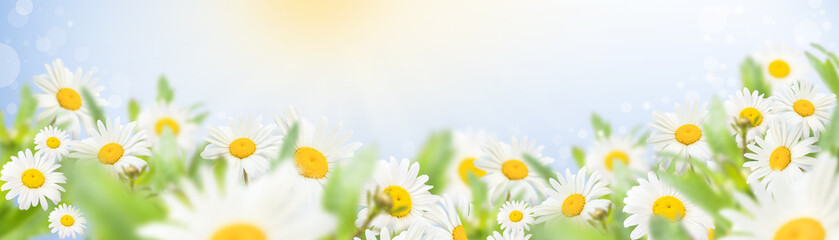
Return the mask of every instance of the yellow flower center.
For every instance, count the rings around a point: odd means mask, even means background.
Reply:
[[[75,221],[73,217],[69,215],[65,215],[60,218],[60,222],[63,226],[68,227],[72,226],[73,225]]]
[[[42,172],[36,169],[29,169],[24,171],[21,177],[22,182],[26,187],[31,188],[37,188],[41,187],[44,183],[45,182],[45,178]]]
[[[693,124],[685,124],[678,128],[675,133],[675,137],[677,141],[685,145],[690,145],[700,140],[702,136],[702,132],[699,127]]]
[[[672,196],[665,196],[661,197],[654,202],[653,209],[653,213],[657,216],[663,217],[668,219],[674,222],[680,219],[685,216],[685,207],[682,201]]]
[[[475,162],[476,158],[473,158],[469,157],[471,158],[466,158],[462,160],[458,166],[458,172],[461,179],[464,183],[468,185],[468,173],[472,173],[478,178],[483,177],[486,173],[487,172],[478,168],[474,165],[474,160]]]
[[[708,234],[708,238],[709,240],[713,240],[715,239],[714,235],[715,231],[715,229],[711,228],[707,228]]]
[[[101,163],[106,164],[112,165],[119,161],[124,154],[124,150],[122,146],[118,144],[114,143],[108,143],[101,148],[98,153],[98,158]]]
[[[328,163],[326,157],[319,151],[313,148],[307,147],[301,147],[296,150],[294,157],[296,166],[298,170],[301,175],[307,178],[317,179],[321,179],[325,177],[328,171]]]
[[[769,161],[770,168],[776,171],[781,171],[785,169],[791,162],[791,152],[787,147],[781,146],[772,151]]]
[[[231,143],[229,147],[229,151],[233,156],[237,158],[242,159],[246,158],[250,156],[255,152],[256,148],[255,143],[251,139],[245,138],[238,138]]]
[[[510,221],[515,222],[520,222],[523,217],[523,213],[517,210],[513,210],[515,211],[510,212],[509,217],[508,215]]]
[[[265,240],[267,239],[266,235],[263,230],[256,226],[252,224],[244,223],[235,223],[226,226],[216,231],[210,239],[213,240]]]
[[[46,140],[46,145],[50,148],[54,149],[59,147],[60,145],[60,141],[58,138],[54,137],[51,137]]]
[[[752,127],[756,127],[760,125],[763,121],[763,117],[760,111],[752,107],[749,107],[742,109],[739,115],[740,118],[745,118],[749,120],[752,125]]]
[[[826,232],[821,223],[814,219],[805,217],[792,220],[786,223],[778,229],[773,240],[822,240],[826,239]]]
[[[508,160],[502,164],[502,173],[510,180],[521,180],[527,177],[528,173],[528,168],[523,162],[519,160],[512,159]]]
[[[163,132],[164,128],[168,127],[171,130],[173,134],[177,136],[179,132],[179,123],[172,118],[166,117],[165,118],[161,118],[156,122],[155,127],[155,131],[157,135],[161,135]]]
[[[580,215],[586,203],[585,197],[580,194],[575,193],[568,196],[563,202],[561,210],[565,216],[570,217],[574,217]]]
[[[815,108],[813,104],[809,101],[804,99],[799,99],[801,100],[797,100],[793,105],[793,108],[796,113],[803,117],[807,117],[815,113]]]
[[[392,206],[390,210],[388,210],[389,214],[395,217],[399,217],[399,218],[407,216],[410,212],[412,207],[412,200],[410,194],[403,188],[399,186],[390,186],[384,189],[384,193],[391,197]]]
[[[782,78],[786,77],[790,74],[791,70],[791,69],[789,65],[786,61],[779,59],[772,61],[768,66],[768,71],[770,75],[776,78]]]
[[[629,157],[624,151],[618,150],[614,150],[609,153],[608,153],[604,159],[605,165],[608,170],[613,170],[614,166],[614,161],[617,160],[623,162],[625,165],[629,163]]]
[[[468,240],[468,238],[462,225],[459,225],[452,230],[452,234],[453,240]]]
[[[60,106],[63,108],[74,111],[80,109],[82,102],[82,100],[79,94],[74,90],[70,88],[62,88],[56,93],[56,98]]]

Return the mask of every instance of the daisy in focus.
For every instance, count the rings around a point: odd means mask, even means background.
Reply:
[[[209,143],[201,154],[201,158],[210,159],[224,158],[232,168],[237,170],[238,179],[255,179],[267,173],[270,166],[269,160],[275,159],[278,155],[280,146],[281,137],[275,134],[273,125],[263,125],[261,122],[261,117],[254,118],[241,116],[236,122],[233,118],[229,118],[230,126],[210,126],[207,130],[210,135],[205,138]]]
[[[697,103],[688,103],[683,107],[678,104],[675,105],[676,113],[668,113],[654,112],[653,117],[655,122],[648,124],[659,132],[652,134],[648,141],[658,153],[662,168],[668,168],[673,160],[681,160],[686,161],[691,158],[695,158],[704,161],[711,160],[711,154],[710,148],[706,141],[701,128],[707,114],[706,105],[699,106]],[[677,172],[684,172],[688,165],[686,162],[679,161],[675,163]]]
[[[169,210],[166,222],[153,223],[139,228],[140,235],[153,239],[318,239],[334,229],[335,221],[332,216],[322,211],[318,202],[311,202],[301,190],[293,189],[289,184],[275,184],[291,181],[292,176],[277,174],[268,175],[253,182],[247,187],[243,186],[236,173],[236,169],[232,169],[218,182],[213,172],[205,168],[200,174],[203,191],[189,180],[183,180],[183,198],[174,194],[167,194],[162,197]]]
[[[17,197],[17,203],[20,210],[24,210],[40,205],[45,212],[48,208],[48,204],[47,199],[51,200],[56,204],[61,201],[61,192],[66,190],[57,184],[66,184],[66,178],[63,173],[55,171],[62,165],[57,164],[54,159],[48,159],[39,154],[33,154],[28,148],[24,151],[19,151],[17,157],[11,155],[11,161],[7,162],[0,173],[0,181],[6,182],[0,187],[0,191],[5,191],[10,190],[6,195],[6,200],[10,200]]]
[[[437,227],[432,227],[427,231],[426,231],[429,236],[436,236],[440,239],[446,239],[451,238],[454,240],[466,240],[467,236],[454,203],[449,195],[444,195],[440,202],[435,206],[433,210],[426,214],[426,217]]]
[[[811,136],[811,131],[814,136],[818,137],[820,133],[825,130],[825,123],[830,119],[832,110],[836,101],[836,96],[833,94],[826,94],[818,93],[818,88],[808,81],[801,81],[779,89],[775,93],[776,98],[773,111],[778,112],[779,120],[794,126],[800,125],[802,136]]]
[[[121,125],[120,118],[116,118],[113,122],[109,120],[107,126],[101,120],[97,122],[97,129],[90,129],[88,133],[90,137],[74,144],[70,156],[89,163],[98,163],[110,172],[116,175],[125,176],[125,168],[132,167],[140,170],[144,169],[147,165],[146,161],[138,157],[143,156],[149,156],[151,154],[144,130],[135,131],[136,122],[131,122],[126,125]]]
[[[57,161],[62,161],[63,157],[68,155],[73,141],[66,132],[51,125],[41,130],[35,137],[34,141],[35,145],[34,149],[39,153],[44,155],[45,158],[49,159],[53,159]]]
[[[194,148],[193,136],[199,128],[196,124],[189,122],[190,112],[188,109],[178,107],[170,103],[161,102],[156,103],[145,109],[140,113],[137,120],[139,129],[143,129],[148,133],[152,133],[149,137],[152,146],[157,146],[161,136],[167,127],[175,137],[177,144],[188,152],[191,152]]]
[[[533,236],[530,234],[526,234],[522,231],[504,231],[503,234],[498,232],[493,232],[492,235],[487,237],[487,240],[528,240]]]
[[[72,206],[65,204],[63,204],[56,207],[49,215],[49,228],[51,229],[51,233],[58,233],[59,238],[62,239],[69,237],[75,239],[77,235],[83,235],[86,227],[85,224],[87,223],[86,218],[82,216],[82,212],[78,209]]]
[[[544,178],[534,171],[530,171],[531,168],[524,158],[525,154],[529,155],[545,165],[553,163],[554,159],[542,156],[541,152],[544,147],[543,145],[536,146],[535,141],[529,141],[525,136],[520,142],[517,138],[513,137],[512,144],[509,145],[492,138],[483,149],[487,156],[476,160],[474,164],[480,169],[487,172],[481,179],[485,181],[490,189],[490,195],[493,202],[506,197],[509,195],[516,196],[523,194],[524,200],[532,203],[539,201],[541,193],[538,191],[546,186]]]
[[[585,165],[588,169],[602,172],[608,181],[613,181],[613,170],[616,162],[620,162],[630,169],[645,172],[649,170],[646,157],[647,151],[646,146],[636,144],[636,141],[630,136],[626,136],[620,137],[612,135],[610,137],[596,141],[585,158]]]
[[[746,133],[746,143],[752,142],[757,137],[761,137],[765,132],[769,124],[774,121],[771,111],[771,101],[765,98],[756,90],[750,93],[747,88],[743,88],[742,91],[737,91],[734,95],[729,96],[729,100],[724,103],[725,108],[729,119],[728,121],[732,131],[735,133],[735,138],[739,145],[742,146],[742,137],[739,130],[734,128],[733,126],[737,126],[737,119],[740,118],[748,119],[750,125]]]
[[[439,197],[433,195],[428,192],[433,187],[425,184],[429,180],[427,175],[418,176],[420,165],[405,158],[400,160],[392,157],[389,161],[381,160],[374,172],[373,178],[364,191],[372,193],[378,191],[390,198],[391,208],[385,210],[385,214],[377,214],[370,223],[374,229],[388,228],[398,232],[406,229],[413,224],[424,224],[428,221],[424,216],[427,212],[432,210],[435,204],[439,201]],[[364,207],[358,214],[356,225],[361,226],[366,219],[372,203],[367,203],[365,198]]]
[[[65,67],[61,59],[54,61],[52,66],[46,65],[47,75],[34,76],[34,82],[44,93],[35,94],[39,108],[44,108],[37,116],[37,121],[50,120],[54,120],[55,124],[60,126],[65,125],[74,138],[81,135],[82,125],[86,128],[90,128],[93,121],[83,98],[83,89],[86,89],[93,97],[96,104],[100,106],[107,105],[107,102],[99,96],[104,87],[96,85],[98,78],[91,79],[91,73],[84,74],[80,68],[74,73]]]
[[[533,218],[534,211],[527,203],[520,201],[507,201],[502,207],[497,215],[497,220],[500,225],[502,230],[507,231],[529,231],[531,226],[534,222],[534,216]]]
[[[576,174],[572,174],[570,170],[566,169],[565,176],[558,175],[559,182],[553,179],[549,179],[551,188],[544,189],[548,198],[539,205],[534,208],[534,214],[537,218],[537,222],[541,223],[557,219],[569,219],[577,222],[584,223],[592,220],[592,215],[597,209],[608,210],[612,203],[607,199],[600,199],[601,197],[611,193],[606,183],[600,180],[600,174],[595,170],[587,180],[586,175],[586,167],[582,167]]]
[[[624,222],[624,227],[636,226],[630,235],[632,239],[638,239],[648,234],[650,230],[649,224],[651,217],[656,216],[665,218],[673,222],[677,222],[683,225],[689,234],[693,239],[704,240],[708,239],[708,231],[714,227],[712,218],[703,211],[697,206],[693,204],[685,198],[678,192],[660,181],[658,177],[653,173],[648,173],[648,179],[638,179],[639,185],[633,187],[627,192],[627,196],[624,200],[625,206],[623,211],[631,215]]]
[[[755,143],[747,147],[754,153],[746,153],[745,157],[756,161],[748,161],[742,165],[752,170],[747,179],[747,183],[755,183],[759,181],[766,188],[772,192],[773,186],[780,181],[792,182],[795,179],[799,178],[806,171],[810,170],[815,160],[815,159],[806,155],[821,151],[820,147],[814,145],[817,140],[817,137],[803,137],[800,131],[789,129],[787,125],[783,124],[774,124],[768,131],[764,139],[757,138]]]
[[[762,69],[763,79],[771,85],[772,89],[782,88],[793,83],[798,81],[806,72],[810,68],[801,52],[782,46],[767,46],[753,56]]]

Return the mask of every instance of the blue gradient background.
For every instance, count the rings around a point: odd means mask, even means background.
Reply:
[[[503,139],[526,135],[547,146],[545,154],[558,159],[557,168],[569,167],[571,145],[589,146],[594,137],[588,119],[591,112],[603,114],[620,134],[649,121],[653,110],[672,111],[674,103],[690,100],[709,101],[714,95],[726,98],[740,87],[738,68],[745,56],[772,42],[811,52],[810,41],[836,51],[839,2],[818,0],[800,1],[733,0],[729,1],[672,0],[500,1],[303,1],[295,3],[271,1],[195,0],[173,1],[45,1],[9,0],[0,2],[0,46],[14,49],[15,55],[0,51],[0,111],[14,115],[21,85],[32,84],[32,77],[45,72],[43,65],[60,57],[68,67],[93,71],[106,88],[102,95],[113,104],[105,110],[110,117],[125,116],[125,105],[131,97],[147,105],[154,99],[156,77],[166,73],[176,90],[176,103],[184,106],[201,101],[212,113],[209,124],[226,124],[226,118],[241,113],[263,114],[265,123],[289,105],[296,105],[307,118],[328,117],[355,131],[354,140],[380,145],[382,156],[413,157],[429,131],[444,128],[476,128],[495,133]],[[19,70],[10,62],[19,60]]]

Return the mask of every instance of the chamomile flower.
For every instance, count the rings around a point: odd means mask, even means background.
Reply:
[[[325,183],[331,173],[331,169],[338,164],[350,158],[354,155],[354,151],[360,147],[362,143],[356,142],[347,143],[352,134],[352,131],[342,131],[342,124],[340,123],[330,129],[326,118],[322,118],[316,126],[305,120],[296,120],[299,124],[299,130],[297,139],[285,139],[285,141],[295,141],[295,148],[293,158],[294,165],[297,170],[296,179],[293,184],[297,187],[314,190],[316,192],[322,190]],[[277,125],[283,125],[279,121]]]
[[[774,121],[771,109],[771,101],[765,98],[756,90],[750,93],[747,88],[743,88],[742,91],[737,91],[734,95],[730,96],[728,101],[724,104],[729,120],[729,126],[736,126],[736,119],[741,118],[749,119],[750,127],[746,133],[746,142],[752,142],[754,138],[762,136],[765,132],[769,124]],[[732,127],[731,129],[735,134],[736,141],[742,146],[742,142],[739,130]]]
[[[754,153],[746,153],[745,157],[756,161],[748,161],[742,165],[749,168],[753,171],[747,178],[747,183],[754,183],[759,181],[763,186],[769,188],[770,192],[775,184],[780,181],[785,181],[790,182],[804,174],[804,171],[810,170],[815,160],[815,159],[806,155],[821,151],[820,147],[814,145],[818,138],[813,137],[803,137],[800,131],[789,129],[786,124],[773,124],[768,131],[764,139],[757,138],[755,143],[747,147]]]
[[[520,201],[507,201],[502,207],[497,215],[497,220],[500,225],[502,230],[507,231],[521,231],[530,230],[530,226],[534,223],[534,216],[533,218],[534,211],[527,203]]]
[[[488,141],[488,135],[484,132],[469,130],[467,131],[455,131],[453,135],[453,140],[455,151],[454,157],[447,168],[447,177],[448,183],[445,192],[457,198],[464,198],[471,199],[471,189],[468,184],[468,174],[471,173],[475,175],[475,177],[480,178],[486,174],[486,171],[480,169],[475,166],[475,161],[485,155],[480,147]]]
[[[782,46],[769,46],[755,54],[755,59],[762,68],[763,78],[770,83],[772,89],[781,88],[798,81],[806,72],[811,67],[806,62],[801,52]]]
[[[479,159],[474,163],[478,168],[487,172],[481,179],[487,183],[490,189],[490,195],[493,202],[509,195],[516,196],[520,194],[524,194],[524,200],[532,203],[538,201],[540,197],[539,189],[544,188],[546,184],[544,179],[535,171],[531,171],[531,168],[524,158],[525,154],[529,155],[545,165],[552,163],[554,159],[542,156],[541,152],[544,146],[536,146],[534,141],[530,141],[525,137],[520,141],[514,137],[510,146],[495,139],[491,139],[483,149],[487,156]]]
[[[706,105],[699,106],[697,103],[689,103],[683,107],[678,104],[675,105],[676,113],[668,113],[654,112],[653,115],[655,122],[648,124],[658,131],[651,136],[648,141],[658,153],[663,168],[669,167],[672,161],[676,160],[676,170],[683,173],[688,164],[677,160],[688,161],[689,158],[694,158],[705,161],[710,160],[711,156],[710,148],[706,141],[701,127],[707,114]]]
[[[555,179],[549,179],[551,187],[544,190],[548,198],[541,204],[534,208],[534,215],[539,219],[536,221],[540,223],[556,219],[569,219],[579,222],[586,222],[592,220],[592,215],[597,209],[606,210],[611,206],[611,202],[607,199],[599,199],[603,196],[611,193],[610,189],[606,187],[606,183],[600,180],[601,175],[595,170],[587,180],[586,175],[586,167],[582,167],[575,175],[567,168],[564,176],[557,174],[558,183]]]
[[[322,211],[319,202],[313,202],[298,190],[287,184],[277,184],[291,181],[292,176],[281,174],[271,174],[251,182],[247,187],[243,186],[236,173],[237,169],[230,169],[220,184],[210,169],[205,169],[200,172],[202,190],[189,180],[183,180],[183,198],[175,194],[165,194],[163,199],[169,211],[166,221],[147,225],[140,228],[139,233],[146,238],[159,239],[319,239],[333,230],[336,222],[332,216]]]
[[[710,216],[686,199],[677,191],[661,182],[657,176],[653,173],[648,173],[648,179],[638,179],[640,184],[631,188],[627,193],[627,197],[624,199],[625,207],[623,211],[631,215],[624,222],[624,227],[636,226],[629,236],[633,239],[638,239],[646,235],[650,230],[650,221],[651,217],[656,216],[665,218],[673,222],[677,222],[684,226],[688,233],[693,239],[708,240],[708,230],[714,228],[713,222]]]
[[[839,217],[835,214],[839,209],[839,178],[836,174],[836,157],[827,157],[825,153],[819,157],[815,169],[803,176],[801,180],[793,183],[783,182],[778,184],[774,194],[757,184],[751,184],[751,189],[755,196],[755,200],[736,191],[734,196],[746,212],[727,210],[722,211],[722,215],[733,222],[732,231],[734,235],[725,239],[757,240],[762,239],[814,239],[835,240],[839,239]]]
[[[426,217],[437,227],[431,227],[427,232],[428,235],[438,236],[439,239],[447,239],[449,238],[459,240],[466,240],[467,236],[455,205],[450,196],[446,194],[436,206],[434,206],[434,209],[426,214]]]
[[[779,116],[779,120],[794,125],[801,125],[801,130],[804,136],[810,136],[811,132],[818,137],[820,132],[825,130],[825,122],[830,119],[831,113],[836,101],[836,96],[833,94],[826,94],[818,93],[818,88],[808,81],[801,81],[777,90],[775,96],[774,111],[778,112]]]
[[[31,150],[27,149],[18,153],[17,157],[11,155],[11,161],[7,162],[0,173],[0,181],[6,182],[0,187],[0,191],[10,190],[6,195],[6,199],[10,200],[16,197],[19,209],[24,210],[40,205],[46,211],[48,208],[47,198],[51,200],[56,204],[61,201],[61,192],[66,190],[57,184],[66,183],[66,177],[60,172],[56,171],[61,165],[57,164],[54,159],[48,159],[39,154],[32,154]]]
[[[647,151],[645,146],[639,146],[631,136],[625,136],[621,137],[612,135],[613,136],[596,141],[591,149],[585,159],[585,165],[591,170],[595,170],[601,172],[608,181],[613,181],[613,168],[618,160],[630,169],[645,172],[649,169],[646,157]]]
[[[182,108],[170,103],[162,102],[157,102],[141,112],[138,118],[138,127],[145,130],[150,135],[149,138],[152,146],[157,146],[165,129],[169,129],[174,136],[177,143],[180,147],[188,152],[192,151],[194,147],[193,137],[198,128],[196,124],[189,122],[190,112],[188,109]]]
[[[70,146],[72,145],[73,141],[65,131],[57,128],[50,125],[41,130],[35,137],[34,141],[35,145],[34,149],[48,159],[53,159],[57,161],[62,161],[63,157],[68,155],[70,151]]]
[[[487,240],[528,240],[533,236],[530,234],[525,234],[524,231],[504,231],[503,234],[496,231],[491,235],[487,237]]]
[[[121,125],[120,118],[116,118],[113,122],[109,120],[107,126],[101,120],[97,122],[97,129],[90,129],[87,133],[91,136],[71,146],[73,151],[70,156],[89,163],[98,163],[110,172],[121,176],[125,174],[125,168],[132,167],[139,169],[144,169],[147,165],[146,161],[138,157],[143,156],[149,156],[151,154],[144,130],[135,131],[136,122],[131,122],[126,125]]]
[[[230,167],[237,170],[240,180],[246,173],[247,179],[255,179],[267,173],[270,165],[269,160],[276,158],[279,152],[281,137],[275,134],[273,125],[263,125],[261,122],[261,117],[254,118],[241,116],[237,122],[230,118],[230,126],[221,126],[223,127],[211,126],[208,129],[209,135],[206,139],[209,143],[201,154],[201,158],[212,159],[222,158],[226,159]]]
[[[427,221],[424,216],[426,212],[431,211],[435,203],[439,201],[438,197],[430,194],[429,190],[433,187],[425,184],[429,180],[427,175],[418,176],[420,167],[418,163],[412,163],[407,159],[398,160],[392,157],[389,161],[381,160],[374,172],[373,178],[366,188],[366,192],[380,191],[389,197],[392,203],[391,209],[387,209],[385,214],[380,214],[373,218],[371,225],[375,229],[380,229],[386,227],[395,231],[401,231],[407,229],[409,225],[427,223]],[[371,202],[367,204],[365,198],[365,207],[358,214],[356,225],[360,226],[366,220]]]
[[[55,120],[56,125],[66,125],[69,131],[74,137],[78,137],[81,133],[83,124],[86,128],[90,128],[92,122],[88,107],[82,95],[85,88],[93,97],[96,104],[102,106],[108,103],[98,95],[105,87],[97,86],[98,78],[91,79],[91,73],[84,74],[80,68],[74,73],[65,67],[61,59],[54,61],[52,66],[46,65],[47,75],[34,76],[34,82],[44,93],[35,94],[38,104],[38,108],[44,108],[37,116],[37,121],[48,120]]]
[[[51,229],[51,233],[58,233],[59,238],[62,239],[69,237],[75,239],[77,235],[83,235],[86,227],[85,224],[87,223],[86,218],[82,216],[82,212],[78,209],[72,206],[65,204],[63,204],[56,207],[49,215],[49,228]]]

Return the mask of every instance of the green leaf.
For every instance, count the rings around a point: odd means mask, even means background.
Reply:
[[[487,203],[488,199],[488,194],[489,190],[486,184],[477,177],[473,171],[469,171],[467,177],[469,186],[473,197],[472,201],[473,205],[478,206],[482,206]]]
[[[829,123],[827,124],[826,129],[822,134],[820,138],[818,143],[821,148],[837,156],[837,150],[839,150],[839,104],[834,109]]]
[[[196,115],[188,120],[189,122],[197,124],[202,124],[210,114],[208,111],[206,111]]]
[[[681,224],[677,222],[673,222],[661,217],[654,216],[650,220],[650,239],[656,239],[679,240],[683,239],[685,240],[689,240],[691,239],[688,233]]]
[[[82,90],[85,105],[87,106],[92,118],[93,126],[96,126],[97,122],[101,120],[104,124],[107,120],[103,110],[97,103],[93,95],[86,88]]]
[[[822,61],[815,56],[808,52],[805,53],[809,61],[821,78],[827,87],[835,94],[839,94],[839,77],[837,74],[837,66],[839,63],[834,61],[829,58],[824,61]]]
[[[325,185],[323,200],[324,208],[329,212],[335,214],[338,219],[338,228],[335,235],[337,239],[352,239],[355,229],[355,222],[357,215],[359,199],[362,195],[362,189],[365,182],[370,176],[377,158],[376,147],[374,146],[360,150],[348,164],[341,165],[335,168]]]
[[[742,149],[739,148],[729,128],[727,119],[729,119],[725,111],[722,101],[715,97],[710,103],[708,109],[708,114],[702,130],[707,139],[706,141],[715,154],[722,154],[739,166],[743,164],[743,156]]]
[[[284,160],[292,158],[293,154],[295,153],[298,139],[299,131],[299,123],[294,123],[289,130],[284,138],[284,140],[279,153],[278,159],[271,164],[275,167]]]
[[[611,125],[602,118],[602,117],[595,113],[591,113],[591,122],[596,138],[599,139],[603,137],[608,138],[611,134]],[[601,135],[602,132],[602,136]]]
[[[128,106],[128,112],[129,120],[132,121],[136,121],[139,115],[141,109],[139,104],[136,100],[136,99],[133,98],[129,101]]]
[[[33,122],[35,113],[37,108],[37,101],[32,92],[29,85],[24,85],[21,90],[21,95],[20,93],[21,101],[18,110],[16,119],[14,124],[19,134],[22,133],[27,132],[30,128]]]
[[[532,233],[534,239],[563,239],[586,240],[592,240],[613,239],[606,232],[596,229],[589,225],[578,224],[572,221],[561,219],[563,220],[555,220],[549,221],[540,226],[534,226]]]
[[[741,73],[741,77],[743,84],[743,86],[751,90],[756,90],[768,97],[771,95],[771,91],[770,86],[763,78],[763,74],[762,67],[751,57],[747,57],[744,61],[740,66]]]
[[[549,166],[543,164],[537,159],[533,157],[528,154],[524,154],[524,158],[527,163],[528,166],[533,168],[535,171],[537,173],[545,179],[545,182],[549,182],[547,181],[552,178],[556,178],[556,172]]]
[[[823,53],[828,56],[829,60],[833,61],[834,65],[839,65],[839,57],[837,57],[837,55],[827,50],[827,49],[820,45],[815,43],[811,45],[816,48]]]
[[[578,167],[583,168],[581,167],[585,166],[585,153],[583,149],[577,146],[573,146],[575,147],[572,147],[572,155]]]
[[[445,172],[449,162],[453,159],[454,152],[451,139],[451,133],[448,131],[439,131],[430,135],[415,160],[420,164],[420,175],[426,175],[430,178],[427,184],[434,187],[429,191],[433,194],[437,194],[441,193],[447,180]]]
[[[174,97],[174,91],[167,79],[164,75],[161,75],[158,81],[158,86],[157,84],[158,92],[157,101],[163,101],[167,103],[173,102],[172,101]]]

